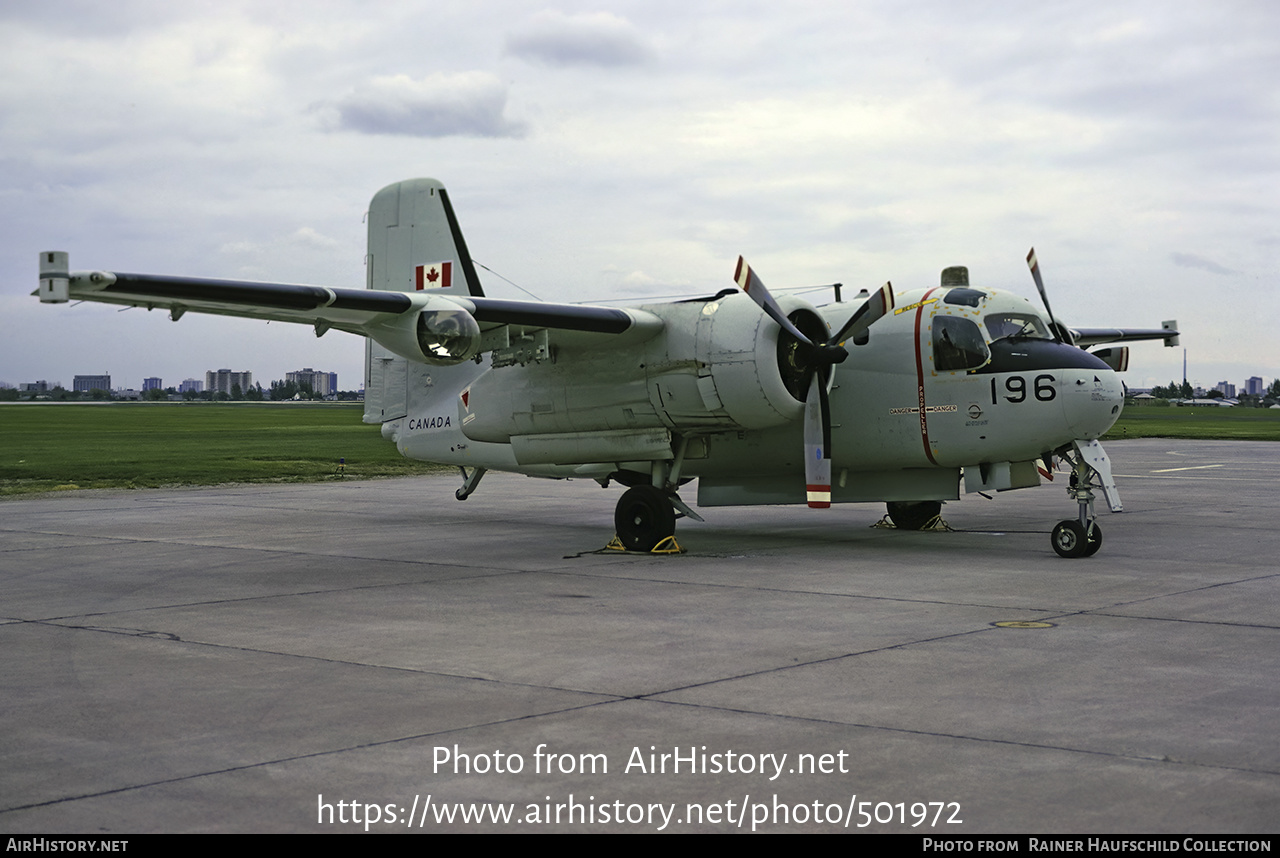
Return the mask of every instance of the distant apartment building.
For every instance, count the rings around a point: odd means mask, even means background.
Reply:
[[[188,378],[181,382],[178,388],[179,394],[190,392],[199,393],[203,391],[204,387],[204,382],[192,378]]]
[[[1215,387],[1215,389],[1222,393],[1224,398],[1233,399],[1236,397],[1236,386],[1233,384],[1226,381],[1221,381]]]
[[[337,373],[322,372],[316,371],[311,368],[305,368],[301,370],[286,373],[286,380],[300,386],[307,386],[313,392],[324,396],[328,396],[337,392]]]
[[[1265,392],[1265,388],[1261,377],[1254,376],[1249,378],[1246,383],[1246,392],[1250,395],[1262,396]]]
[[[157,377],[149,377],[144,379],[142,387],[142,391],[157,390],[162,390],[163,386],[162,379]]]
[[[48,393],[53,387],[45,380],[40,380],[35,382],[25,382],[19,384],[18,389],[23,392],[34,393]]]
[[[111,378],[109,374],[102,375],[74,375],[73,386],[73,392],[88,392],[95,389],[107,391],[111,391]]]
[[[205,388],[211,392],[231,395],[233,386],[238,386],[242,393],[252,386],[252,375],[250,371],[234,372],[228,369],[220,369],[216,371],[206,371]]]

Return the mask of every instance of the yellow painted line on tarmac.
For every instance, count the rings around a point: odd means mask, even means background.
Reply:
[[[1220,468],[1225,466],[1222,464],[1210,464],[1212,465],[1196,466],[1192,466],[1176,468],[1163,469],[1153,470],[1152,473],[1166,473],[1180,471],[1197,470],[1201,469]]]

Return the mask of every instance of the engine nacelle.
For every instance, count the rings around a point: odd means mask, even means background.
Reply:
[[[597,340],[580,347],[567,340],[558,345],[554,360],[495,368],[472,382],[468,399],[458,401],[458,420],[464,434],[471,440],[504,443],[522,435],[529,443],[557,440],[578,433],[643,433],[655,429],[695,435],[784,425],[802,418],[808,376],[804,366],[797,366],[793,341],[745,294],[737,293],[715,300],[647,306],[641,309],[662,319],[663,333],[640,344],[612,346]],[[827,324],[812,305],[786,295],[778,303],[811,339],[822,342],[830,335]]]
[[[437,365],[455,365],[475,357],[480,351],[481,334],[478,323],[468,311],[445,299],[431,296],[422,310],[411,310],[391,320],[367,328],[368,335],[385,348],[397,355],[416,362]]]
[[[795,340],[764,314],[747,295],[739,294],[701,305],[691,339],[683,343],[677,335],[666,342],[667,358],[674,366],[687,366],[691,369],[651,378],[659,388],[653,404],[667,415],[673,428],[690,428],[701,425],[746,429],[763,429],[800,419],[807,390],[807,374],[797,363]],[[781,296],[778,304],[811,339],[822,342],[829,334],[826,324],[812,305],[792,296]],[[697,384],[697,397],[681,396],[675,386],[692,380]]]

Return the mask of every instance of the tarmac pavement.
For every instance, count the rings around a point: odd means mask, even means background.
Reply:
[[[618,487],[490,474],[466,503],[453,500],[457,477],[123,492],[80,492],[0,502],[0,831],[11,833],[534,831],[888,831],[921,834],[1032,833],[1274,833],[1280,830],[1280,569],[1280,444],[1149,440],[1108,443],[1126,512],[1100,515],[1105,540],[1096,558],[1065,561],[1050,550],[1049,529],[1075,512],[1061,482],[987,499],[971,494],[943,509],[955,533],[874,530],[883,506],[714,508],[678,528],[685,555],[662,557],[597,553],[610,536]]]

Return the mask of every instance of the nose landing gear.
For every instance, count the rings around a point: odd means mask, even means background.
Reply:
[[[1097,440],[1077,441],[1057,454],[1072,466],[1067,493],[1078,505],[1079,512],[1078,519],[1063,520],[1053,528],[1050,544],[1058,555],[1067,558],[1089,557],[1097,553],[1102,544],[1102,531],[1095,518],[1093,488],[1101,489],[1112,513],[1123,510],[1111,471],[1109,459]]]

